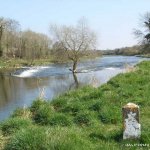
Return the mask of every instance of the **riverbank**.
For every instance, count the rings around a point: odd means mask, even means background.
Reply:
[[[33,60],[27,59],[11,58],[0,58],[0,70],[5,69],[15,69],[23,67],[38,66],[40,66],[52,64],[61,64],[71,62],[70,60],[65,60],[55,59],[55,57],[54,56],[50,56],[46,58],[35,59]],[[94,59],[98,57],[100,57],[100,55],[97,55],[95,52],[94,54],[87,56],[84,57],[80,60],[85,60]]]
[[[149,80],[150,74],[150,61],[146,61],[137,65],[137,69],[135,71],[123,74],[120,74],[113,78],[106,84],[98,88],[93,88],[88,86],[77,90],[71,91],[55,99],[51,102],[47,102],[43,100],[35,100],[30,108],[17,109],[9,119],[0,124],[0,146],[8,150],[18,150],[22,149],[37,150],[44,149],[53,150],[57,149],[72,150],[102,149],[106,150],[113,149],[117,150],[124,149],[136,149],[140,148],[136,146],[134,147],[127,147],[126,144],[136,143],[149,144],[150,142],[150,134],[149,130],[150,122],[149,114],[150,104],[150,92],[149,94],[150,84]],[[141,139],[134,141],[122,141],[122,119],[121,108],[129,102],[132,102],[138,104],[141,110],[140,117],[142,128],[142,134]],[[141,148],[145,149],[145,147],[140,147]]]
[[[150,58],[150,54],[147,54],[143,55],[135,55],[138,57],[146,58]]]
[[[36,59],[33,61],[25,59],[14,58],[8,59],[1,58],[0,61],[0,69],[8,69],[19,68],[27,66],[34,66],[43,65],[47,65],[53,63],[53,59],[49,57],[49,58],[40,59]]]

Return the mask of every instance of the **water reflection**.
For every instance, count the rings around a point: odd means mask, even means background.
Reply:
[[[73,72],[74,84],[76,89],[79,88],[79,82],[76,74],[74,73]]]
[[[34,76],[29,78],[25,78],[12,76],[10,74],[0,73],[0,120],[4,119],[8,117],[12,111],[18,107],[23,107],[24,105],[28,106],[31,105],[32,101],[36,99],[37,97],[42,96],[46,99],[50,100],[62,93],[63,93],[69,90],[78,88],[84,85],[88,85],[89,84],[95,87],[107,82],[109,79],[119,73],[123,72],[123,69],[119,68],[112,68],[112,65],[117,64],[117,62],[121,62],[121,66],[123,66],[126,61],[133,63],[134,63],[138,62],[139,58],[131,57],[130,56],[128,60],[123,57],[109,57],[105,57],[107,58],[103,58],[100,62],[100,59],[94,60],[93,64],[89,62],[85,63],[85,62],[80,65],[81,67],[86,66],[86,69],[90,67],[90,71],[86,73],[81,73],[75,74],[67,73],[65,66],[60,66],[58,65],[47,68],[46,68],[37,74],[42,76],[34,78],[36,77]],[[92,70],[93,67],[96,67],[96,69]],[[46,77],[43,76],[46,74]]]
[[[38,97],[41,92],[40,90],[44,88],[45,90],[44,89],[45,98],[47,99],[51,99],[59,94],[71,89],[74,88],[74,83],[73,78],[71,75],[57,76],[52,76],[48,78],[41,78],[43,79],[35,78],[18,78],[10,76],[1,75],[0,78],[0,120],[4,118],[13,110],[17,107],[26,105],[30,105],[32,101]]]

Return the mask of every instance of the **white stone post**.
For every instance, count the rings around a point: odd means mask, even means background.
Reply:
[[[123,139],[135,139],[140,138],[141,134],[141,125],[139,123],[139,106],[133,103],[129,103],[122,108],[123,118]]]

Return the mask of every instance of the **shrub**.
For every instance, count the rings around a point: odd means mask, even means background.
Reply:
[[[24,128],[32,124],[31,120],[27,119],[17,118],[11,118],[5,121],[1,124],[1,129],[4,135],[9,135],[16,132],[16,131],[22,129],[20,128]]]

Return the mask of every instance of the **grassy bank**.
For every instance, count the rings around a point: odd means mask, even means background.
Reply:
[[[73,62],[71,60],[67,59],[62,60],[62,59],[57,58],[57,59],[53,56],[49,56],[46,58],[35,59],[33,60],[27,59],[11,58],[0,58],[0,67],[1,71],[3,69],[12,69],[28,66],[35,66],[48,65],[54,63],[52,64],[56,63],[59,64],[60,62],[60,64],[69,62]],[[94,59],[101,56],[102,55],[98,55],[95,53],[93,54],[92,55],[83,57],[81,60],[85,60]]]
[[[146,58],[150,58],[150,54],[147,54],[143,55],[138,55],[141,57]]]
[[[108,83],[96,89],[88,86],[75,91],[71,91],[55,99],[51,102],[47,102],[43,100],[35,100],[30,108],[17,109],[10,118],[0,124],[0,145],[1,149],[10,150],[102,150],[114,150],[129,149],[134,150],[143,149],[147,149],[150,147],[127,146],[127,144],[139,143],[144,144],[150,144],[150,99],[150,61],[145,61],[138,65],[136,71],[118,75],[110,80]],[[140,140],[122,140],[122,118],[121,107],[130,102],[137,103],[140,107],[140,120],[142,127],[142,134]]]
[[[14,68],[18,68],[26,66],[34,66],[43,65],[47,65],[53,62],[53,59],[49,57],[50,58],[36,59],[34,61],[25,59],[14,58],[8,59],[0,58],[0,69],[5,69]]]

